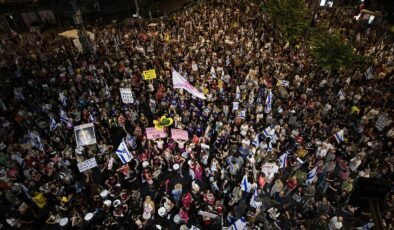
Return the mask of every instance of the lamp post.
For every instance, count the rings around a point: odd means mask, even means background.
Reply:
[[[76,10],[74,15],[73,16],[73,20],[75,25],[78,32],[78,37],[83,49],[83,52],[87,53],[91,53],[92,51],[92,47],[90,41],[86,32],[84,28],[83,22],[82,15],[75,2],[75,8]]]

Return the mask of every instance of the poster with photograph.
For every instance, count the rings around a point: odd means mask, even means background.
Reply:
[[[96,140],[94,128],[94,124],[92,123],[87,123],[89,124],[85,124],[78,126],[75,127],[74,130],[77,146],[84,146],[94,144],[96,143]]]

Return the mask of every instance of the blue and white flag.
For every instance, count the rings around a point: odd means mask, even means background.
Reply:
[[[279,168],[286,168],[287,166],[287,160],[288,154],[286,151],[285,153],[281,155],[278,159],[280,166],[279,164]]]
[[[337,95],[339,98],[339,100],[344,100],[346,95],[343,89],[340,89]]]
[[[237,118],[242,119],[246,119],[246,110],[243,110],[239,112]]]
[[[265,113],[270,113],[272,109],[272,93],[271,89],[268,89],[268,91],[265,104]]]
[[[229,66],[230,64],[230,58],[228,56],[226,59],[226,66]]]
[[[1,110],[6,111],[7,111],[7,108],[5,104],[1,98],[0,100],[0,106]]]
[[[232,226],[231,224],[232,229],[237,230],[247,230],[248,228],[247,229],[246,219],[243,217],[242,217],[236,221]]]
[[[251,143],[252,145],[256,147],[260,145],[260,141],[259,137],[260,139],[260,134],[256,134],[255,138],[254,139]]]
[[[237,110],[238,110],[239,106],[239,102],[233,102],[232,111]]]
[[[236,88],[236,96],[235,98],[238,102],[240,100],[241,96],[240,89],[238,85]]]
[[[241,182],[241,190],[247,192],[249,192],[251,188],[251,186],[249,182],[248,181],[247,175],[244,175],[244,176]]]
[[[369,67],[365,73],[364,73],[366,80],[368,80],[374,78],[372,67]]]
[[[315,167],[310,171],[308,173],[306,179],[306,184],[309,185],[312,183],[315,178],[317,174],[317,167]]]
[[[262,203],[263,202],[259,201],[255,200],[259,198],[258,193],[258,191],[257,186],[254,190],[254,192],[252,197],[250,201],[250,205],[251,207],[256,208],[256,209],[261,207]]]
[[[50,132],[54,131],[57,127],[57,122],[51,117],[49,122],[49,126]]]
[[[67,99],[62,92],[59,92],[59,100],[61,103],[63,107],[67,106]]]
[[[60,121],[68,125],[66,126],[70,128],[74,126],[72,124],[70,118],[68,118],[67,113],[62,110],[60,110]]]
[[[30,132],[29,130],[28,135],[33,146],[42,151],[43,151],[44,147],[43,149],[43,143],[42,145],[41,140],[39,136],[36,132]]]
[[[334,134],[334,136],[338,143],[340,143],[344,141],[344,130],[342,129],[340,130]]]
[[[272,144],[272,140],[270,140],[267,146],[266,150],[267,152],[271,152],[273,149]]]
[[[288,87],[289,85],[289,81],[285,80],[278,80],[277,85],[278,86]]]
[[[133,159],[133,157],[130,153],[124,141],[122,141],[119,146],[117,150],[116,149],[116,153],[123,164],[125,164],[129,162]]]
[[[14,95],[15,99],[20,100],[18,99],[23,100],[25,99],[23,93],[23,88],[14,88]]]
[[[94,116],[93,118],[93,116],[90,112],[89,114],[89,122],[95,122],[96,120]]]
[[[263,133],[265,137],[267,137],[272,138],[275,134],[275,129],[273,128],[270,127],[272,126],[268,126],[268,127],[264,129],[262,133]]]
[[[217,75],[214,67],[212,65],[210,70],[211,78],[216,79],[217,77]]]

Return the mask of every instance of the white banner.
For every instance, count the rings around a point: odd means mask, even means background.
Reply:
[[[129,88],[120,88],[120,92],[123,103],[127,104],[132,103],[134,103],[133,95],[131,89]]]
[[[176,71],[174,69],[172,72],[173,88],[179,88],[184,89],[190,93],[194,96],[201,99],[206,99],[206,98],[203,93],[199,91],[193,86]]]
[[[78,163],[78,168],[81,173],[92,168],[96,167],[97,165],[96,159],[94,158],[95,157],[91,158],[85,161]]]

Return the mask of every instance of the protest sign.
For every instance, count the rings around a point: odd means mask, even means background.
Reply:
[[[159,138],[163,138],[167,137],[167,135],[162,128],[161,130],[160,130],[153,127],[149,127],[151,128],[146,128],[147,139],[151,139],[151,140]]]
[[[120,89],[121,99],[122,97],[122,102],[126,104],[133,103],[134,103],[134,100],[131,89],[129,88],[120,88],[119,91]]]
[[[148,80],[155,79],[157,77],[156,74],[155,69],[153,69],[149,70],[143,71],[143,78],[144,80]]]
[[[268,179],[271,179],[274,175],[274,174],[278,172],[279,168],[277,164],[273,163],[266,163],[262,165],[261,171],[266,175]]]
[[[379,131],[383,131],[385,127],[391,123],[391,120],[387,118],[387,117],[382,114],[380,114],[375,124],[375,126]]]
[[[171,129],[171,135],[173,139],[182,140],[186,140],[190,139],[188,137],[188,132],[184,130],[180,129]]]
[[[92,168],[96,167],[97,165],[96,159],[94,158],[95,157],[91,158],[85,161],[78,163],[78,168],[81,173]]]
[[[82,146],[94,144],[96,143],[96,140],[94,128],[94,124],[93,123],[89,123],[87,124],[86,124],[74,127],[74,131],[76,140],[77,146]]]

